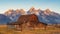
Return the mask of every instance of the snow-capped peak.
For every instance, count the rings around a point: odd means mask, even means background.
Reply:
[[[44,9],[44,14],[48,15],[52,13],[51,12],[50,9],[46,9],[45,11]]]

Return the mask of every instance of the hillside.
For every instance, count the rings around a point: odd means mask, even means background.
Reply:
[[[8,17],[2,14],[0,14],[0,25],[2,24],[6,24],[12,21],[11,20],[9,17]]]

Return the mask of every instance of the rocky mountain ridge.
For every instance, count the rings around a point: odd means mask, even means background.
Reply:
[[[39,21],[50,24],[59,23],[60,23],[60,14],[57,13],[52,11],[49,9],[44,10],[38,9],[36,9],[34,7],[30,8],[28,11],[22,10],[24,9],[15,9],[17,10],[10,9],[3,14],[8,17],[13,21],[11,22],[16,22],[19,17],[19,16],[23,15],[27,15],[32,14],[38,15],[37,16],[39,19]],[[27,12],[27,14],[25,13]]]

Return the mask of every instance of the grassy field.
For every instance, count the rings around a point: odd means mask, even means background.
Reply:
[[[0,34],[60,34],[60,28],[56,28],[52,26],[51,27],[47,27],[47,29],[45,30],[41,29],[29,30],[25,29],[21,32],[22,31],[18,31],[16,30],[11,28],[7,28],[7,25],[0,25]]]

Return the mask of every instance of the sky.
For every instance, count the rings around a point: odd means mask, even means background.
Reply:
[[[15,9],[13,10],[18,9],[20,9],[29,10],[32,6],[36,8],[36,9],[41,8],[39,9],[44,10],[48,8],[51,10],[60,14],[60,0],[0,0],[0,14],[4,13],[5,12],[9,9]]]

